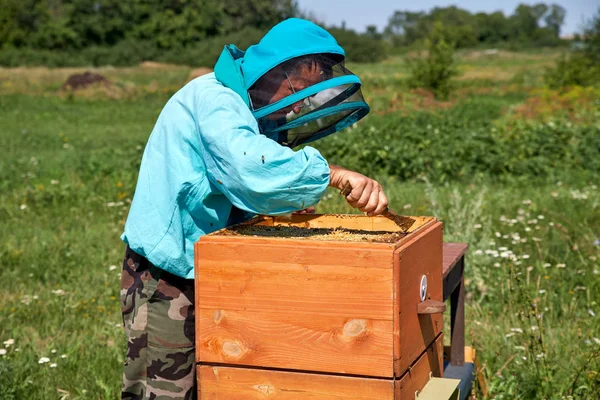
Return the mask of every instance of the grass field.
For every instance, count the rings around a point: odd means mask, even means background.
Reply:
[[[364,79],[365,92],[374,112],[354,130],[316,144],[326,154],[331,154],[332,162],[350,160],[352,168],[371,171],[389,193],[392,208],[407,215],[434,215],[445,222],[445,240],[470,242],[466,273],[468,339],[477,349],[491,399],[596,399],[600,389],[600,187],[595,161],[600,153],[596,138],[600,128],[600,89],[573,88],[557,93],[543,88],[541,73],[558,55],[547,51],[532,54],[464,52],[461,56],[457,92],[447,101],[439,102],[423,91],[406,89],[404,82],[407,70],[400,57],[375,65],[349,66]],[[120,317],[119,286],[123,246],[119,239],[133,193],[143,146],[164,103],[185,81],[190,69],[183,66],[156,66],[95,69],[114,83],[110,88],[98,87],[75,93],[59,89],[70,74],[84,70],[0,69],[0,146],[4,155],[0,160],[0,280],[3,292],[0,308],[0,399],[119,399],[125,343]],[[511,139],[510,145],[527,147],[533,133],[542,137],[537,146],[571,132],[585,132],[578,136],[566,136],[563,141],[574,150],[559,160],[536,159],[540,167],[486,171],[440,176],[438,162],[462,161],[461,146],[469,144],[473,130]],[[441,160],[428,159],[433,144],[414,150],[399,170],[414,168],[414,176],[402,179],[372,165],[395,162],[398,152],[408,151],[412,143],[391,131],[406,125],[407,134],[425,124]],[[346,137],[356,140],[375,129],[395,134],[372,155],[351,157],[331,150]],[[317,205],[317,212],[353,212],[333,190]],[[539,154],[524,150],[524,156],[524,161]]]

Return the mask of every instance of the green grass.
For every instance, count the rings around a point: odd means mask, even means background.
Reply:
[[[130,82],[134,94],[115,100],[96,92],[87,97],[58,95],[57,89],[64,70],[50,71],[50,78],[36,86],[30,81],[37,78],[12,70],[0,70],[0,143],[4,156],[0,160],[0,279],[4,293],[0,300],[0,343],[6,354],[0,356],[0,399],[119,398],[125,342],[119,310],[120,266],[124,246],[119,239],[133,193],[143,146],[163,105],[175,86],[183,83],[188,70],[175,68],[160,72],[111,69],[112,79],[120,84]],[[593,244],[600,235],[600,196],[597,173],[563,170],[557,165],[554,173],[544,178],[482,176],[440,183],[417,177],[406,181],[374,171],[390,198],[392,208],[407,215],[433,215],[444,221],[444,240],[470,242],[466,273],[468,340],[476,347],[492,399],[596,398],[600,385],[600,246]],[[487,94],[467,93],[443,109],[432,103],[416,108],[434,125],[451,114],[464,122],[451,125],[459,142],[474,125],[495,123],[530,95],[527,86],[518,84],[512,89]],[[386,79],[404,68],[396,59],[377,66],[359,65],[350,68]],[[331,190],[317,207],[318,212],[353,212],[338,194]],[[372,94],[378,111],[387,109],[381,98],[403,88],[399,87]],[[390,116],[373,114],[364,123],[379,125]],[[485,86],[478,79],[466,80],[464,86],[474,91]],[[517,55],[513,72],[534,58]],[[397,111],[410,116],[415,110],[407,100]],[[476,70],[480,61],[464,64]],[[366,165],[354,165],[358,169],[368,169]],[[39,364],[43,356],[51,361]],[[480,66],[493,69],[493,63]]]

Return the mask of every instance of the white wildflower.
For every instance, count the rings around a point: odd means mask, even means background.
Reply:
[[[57,366],[57,364],[55,363],[51,363],[50,366],[50,368],[56,368]]]
[[[546,263],[542,266],[545,268],[550,268],[551,266],[551,264],[550,263]]]
[[[525,227],[525,231],[528,232],[532,231],[531,230],[531,228],[527,227]]]
[[[549,225],[551,227],[553,227],[555,225],[554,222],[549,222],[548,226]]]
[[[49,182],[53,185],[55,185],[59,184],[59,181],[57,180],[53,179]]]
[[[588,194],[579,190],[575,189],[576,190],[571,190],[570,192],[572,199],[579,200],[587,200],[588,198]]]
[[[592,338],[592,339],[596,344],[600,345],[600,339],[595,337]]]
[[[10,338],[12,339],[9,339],[3,342],[5,347],[8,347],[14,344],[14,339]]]
[[[525,347],[523,346],[515,346],[515,349],[520,350],[525,350]]]
[[[533,331],[537,331],[539,329],[538,326],[531,326],[531,330]]]
[[[546,292],[546,290],[542,289],[537,292],[540,294],[545,294]]]
[[[524,200],[522,203],[525,205],[531,205],[532,203],[532,201],[528,199]]]
[[[511,328],[511,330],[510,328],[511,332],[518,333],[523,333],[523,330],[520,328]]]
[[[26,204],[21,204],[19,208],[21,209],[19,210],[24,210],[28,207],[27,206]]]
[[[41,357],[38,362],[40,364],[46,363],[50,361],[51,360],[47,357]]]
[[[499,247],[498,250],[501,251],[506,251],[509,249],[506,247]]]
[[[515,335],[517,333],[512,332],[510,333],[508,333],[504,336],[507,338],[509,338]]]
[[[500,263],[494,263],[494,267],[498,268],[499,267],[501,266]]]
[[[524,360],[527,360],[527,357],[526,356],[522,356],[523,361]]]
[[[566,268],[566,264],[562,263],[560,263],[555,266],[558,268]]]
[[[482,228],[482,225],[480,224],[475,224],[473,227],[476,229],[478,229]]]
[[[559,192],[553,191],[551,194],[552,197],[557,198],[559,194],[557,193]]]
[[[60,289],[55,289],[57,290],[52,290],[52,292],[53,294],[61,296],[66,294],[66,292],[64,290]]]
[[[574,289],[574,291],[585,291],[586,289],[586,287],[584,286],[576,286]]]
[[[109,271],[112,271],[117,269],[117,266],[116,265],[112,265],[110,266],[109,267]]]
[[[589,314],[593,317],[595,317],[595,314],[593,310],[591,309],[589,309],[587,310]]]
[[[67,358],[67,355],[66,354],[63,354],[59,357],[63,359]]]
[[[545,353],[539,353],[541,354],[537,354],[536,357],[537,359],[541,359],[545,357]]]
[[[500,232],[495,232],[495,236],[499,238],[502,236]]]
[[[7,354],[7,350],[2,348],[1,350],[0,348],[0,355],[3,356]]]
[[[52,354],[53,352],[53,354],[57,352],[57,350],[56,349],[52,349],[51,352]]]
[[[409,204],[405,204],[403,207],[403,209],[410,209],[412,206],[410,203]]]
[[[536,219],[530,219],[532,220],[528,220],[527,223],[532,225],[537,224],[538,220]]]
[[[523,259],[528,259],[531,257],[527,254],[525,254],[520,257]]]

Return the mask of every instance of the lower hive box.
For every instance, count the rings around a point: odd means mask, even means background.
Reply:
[[[195,245],[196,324],[196,356],[200,399],[402,399],[412,399],[432,375],[442,376],[442,314],[438,306],[442,300],[442,223],[430,217],[410,217],[401,228],[388,218],[347,215],[294,215],[290,217],[263,217],[202,237]]]

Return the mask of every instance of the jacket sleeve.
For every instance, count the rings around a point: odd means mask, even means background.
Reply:
[[[213,98],[197,122],[201,141],[201,150],[209,180],[237,207],[250,213],[272,215],[285,214],[315,205],[323,195],[329,183],[329,167],[326,161],[316,149],[309,147],[294,151],[259,133],[255,120],[249,109],[235,97],[235,93],[221,92]]]

